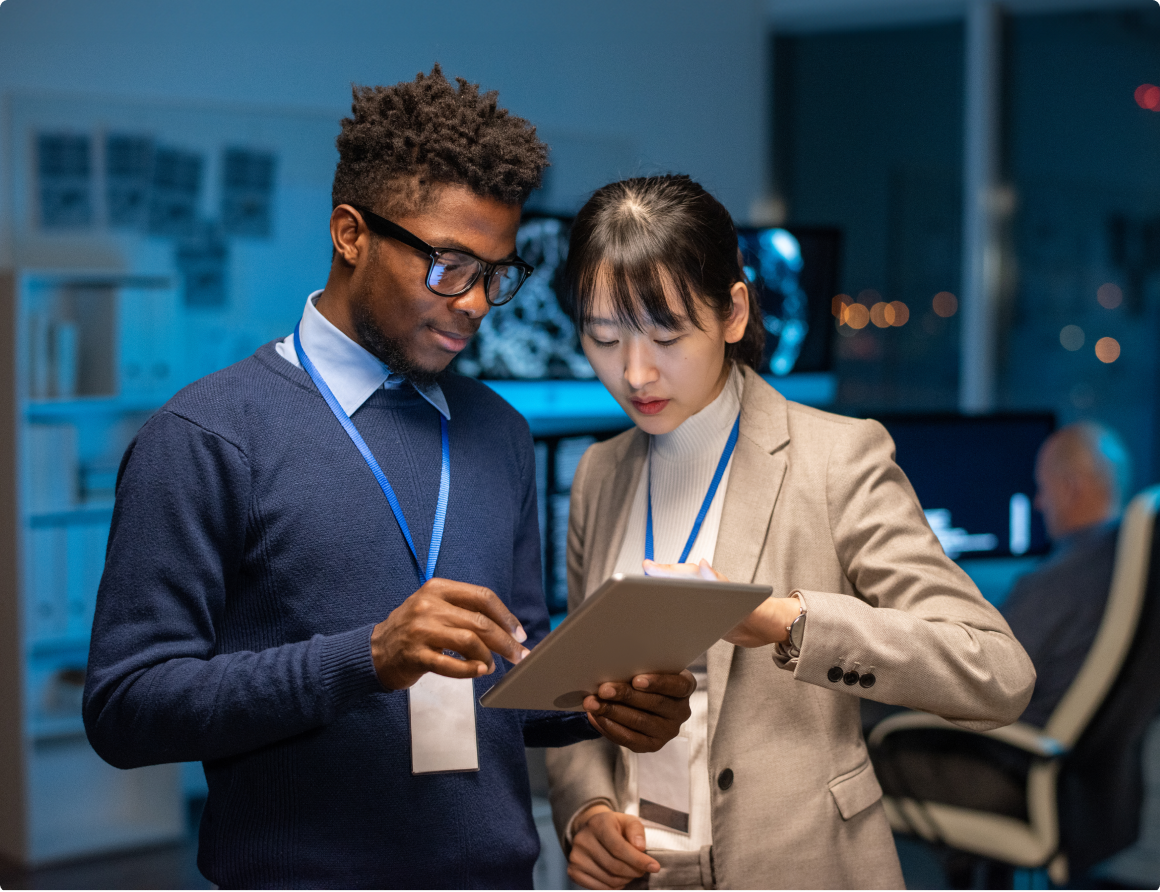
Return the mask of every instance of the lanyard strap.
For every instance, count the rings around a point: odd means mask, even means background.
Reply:
[[[361,435],[326,383],[321,374],[307,356],[301,344],[299,330],[300,324],[295,326],[294,337],[295,350],[303,367],[311,378],[334,415],[359,451],[370,469],[384,494],[416,563],[423,583],[433,577],[436,566],[445,524],[450,486],[450,459],[448,426],[446,418],[440,413],[442,452],[442,462],[439,492],[427,561],[425,567],[418,555],[400,504],[386,476]]]
[[[706,495],[696,518],[691,532],[677,563],[685,563],[695,542],[733,452],[739,435],[740,412],[732,428]],[[654,561],[654,546],[651,493],[651,456],[650,454],[647,501],[647,512],[645,546],[645,559]]]

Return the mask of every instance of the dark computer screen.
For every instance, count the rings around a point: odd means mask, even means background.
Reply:
[[[561,308],[557,296],[567,254],[570,218],[530,212],[523,220],[517,235],[517,254],[536,268],[511,302],[488,312],[477,334],[455,362],[455,371],[476,378],[530,380],[559,379],[594,379],[593,372],[582,351],[572,321]],[[757,286],[767,332],[766,352],[760,372],[784,375],[792,371],[813,372],[830,370],[833,327],[829,304],[836,290],[841,233],[834,228],[738,228],[738,234],[747,274]]]
[[[948,555],[952,558],[1043,554],[1049,549],[1041,515],[1032,508],[1035,491],[1034,468],[1037,450],[1054,428],[1054,416],[1045,414],[975,416],[878,416],[895,441],[897,462],[910,479],[928,519]]]

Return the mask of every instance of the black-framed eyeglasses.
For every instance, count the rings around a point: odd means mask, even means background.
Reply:
[[[430,260],[425,286],[438,296],[453,297],[469,292],[482,273],[484,279],[485,298],[490,306],[499,306],[511,301],[534,268],[518,257],[496,263],[490,263],[464,250],[434,247],[397,224],[360,205],[352,205],[363,217],[369,228],[378,235],[393,239],[428,255]]]

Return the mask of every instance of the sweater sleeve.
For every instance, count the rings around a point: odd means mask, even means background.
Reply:
[[[370,656],[370,626],[289,643],[271,637],[269,648],[219,654],[219,638],[230,592],[240,575],[252,505],[249,462],[239,446],[179,415],[163,409],[144,426],[122,460],[105,567],[98,593],[84,700],[84,721],[91,745],[110,764],[122,768],[176,761],[211,760],[245,753],[330,722],[355,700],[380,689]]]
[[[541,560],[534,453],[530,437],[526,434],[521,465],[521,477],[523,488],[514,539],[512,609],[528,634],[527,647],[532,649],[548,634],[550,626],[543,589],[543,576]],[[599,736],[588,720],[586,714],[548,711],[524,711],[523,716],[523,732],[525,745],[531,747],[555,747],[564,746]]]

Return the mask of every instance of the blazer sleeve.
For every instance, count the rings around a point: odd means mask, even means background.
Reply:
[[[557,749],[547,750],[546,757],[553,817],[557,834],[566,853],[571,848],[570,826],[575,816],[591,802],[602,800],[616,808],[615,767],[618,756],[618,746],[601,737]],[[581,459],[573,479],[570,502],[567,547],[568,601],[569,613],[585,600],[585,575],[587,519],[585,485],[592,452],[590,448]]]
[[[833,444],[826,473],[826,503],[833,548],[855,594],[812,591],[801,591],[808,617],[799,658],[789,659],[775,648],[775,661],[801,681],[871,699],[934,713],[970,730],[987,730],[1016,721],[1030,700],[1036,677],[1032,663],[998,611],[985,600],[969,577],[943,552],[904,473],[895,462],[893,441],[880,423],[865,420],[847,428],[852,433]],[[858,673],[860,682],[873,675],[873,685],[846,684],[834,668]]]

